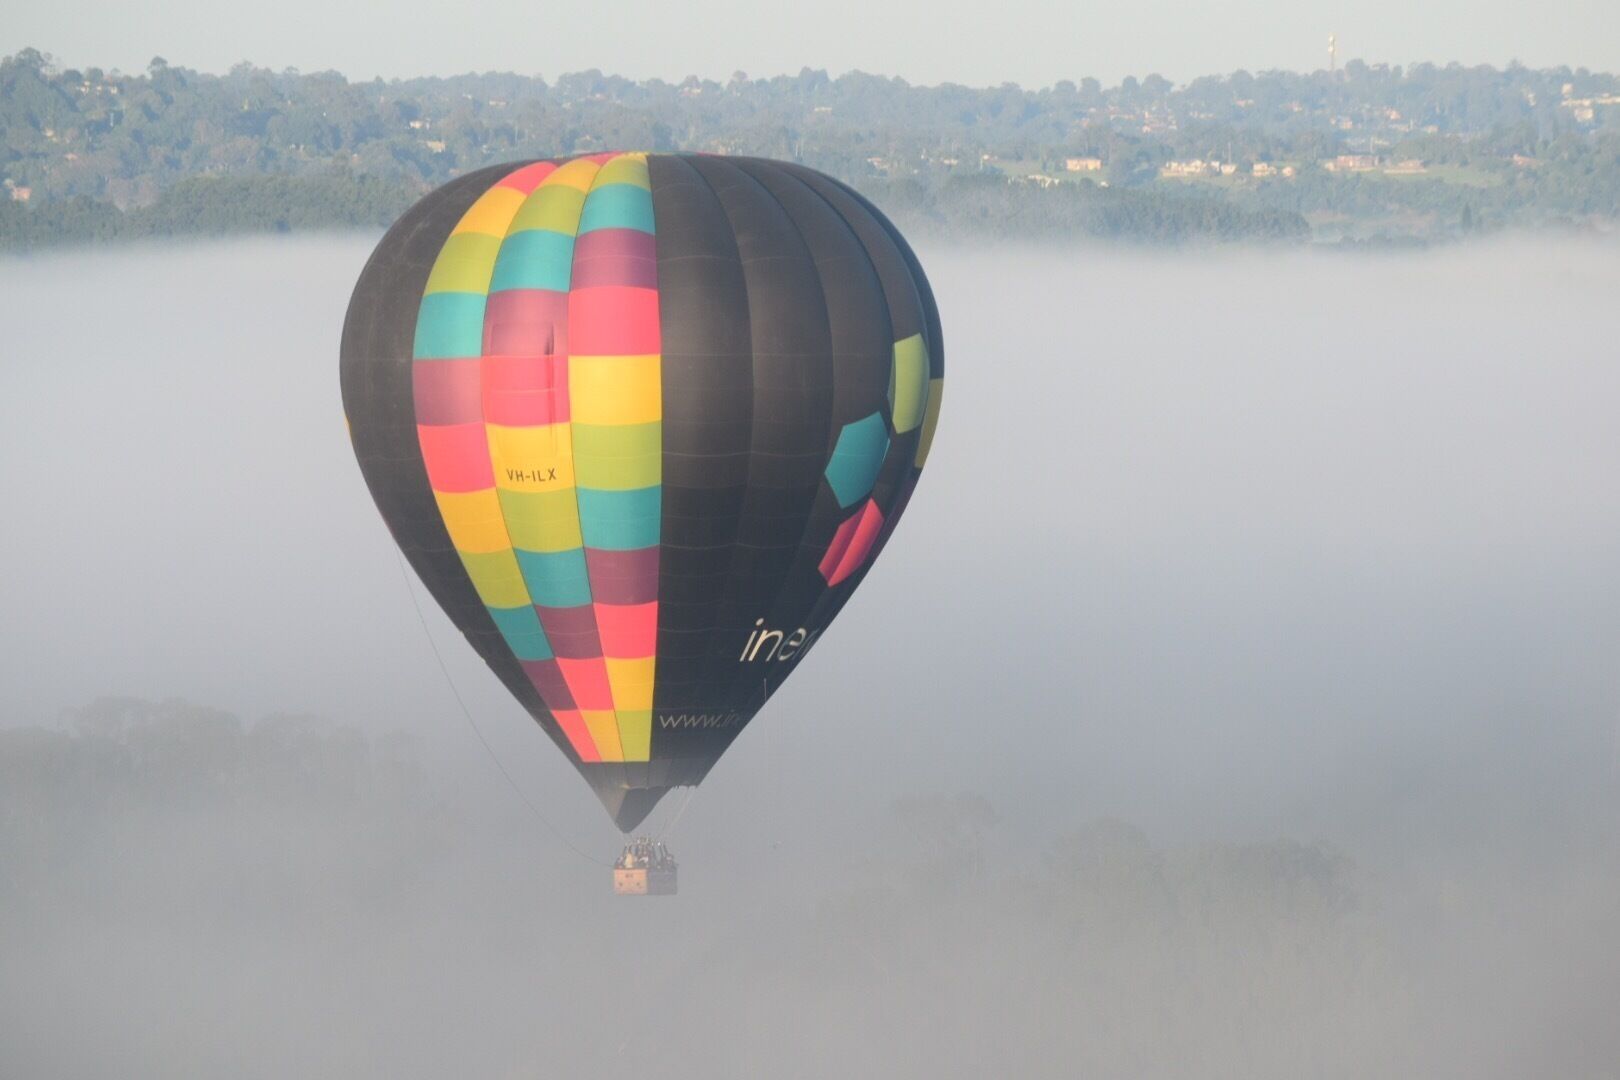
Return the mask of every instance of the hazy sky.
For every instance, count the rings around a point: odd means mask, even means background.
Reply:
[[[723,80],[738,68],[758,77],[811,68],[859,69],[925,83],[1044,85],[1091,75],[1111,83],[1128,74],[1159,73],[1175,81],[1239,68],[1309,70],[1326,65],[1326,34],[1338,32],[1342,57],[1397,63],[1419,61],[1620,68],[1620,5],[1611,0],[1429,0],[1241,0],[1194,5],[1172,0],[1077,0],[1073,2],[950,0],[891,2],[824,0],[795,6],[737,0],[625,0],[612,4],[542,4],[492,0],[476,5],[368,0],[338,4],[317,0],[217,3],[210,0],[149,0],[119,5],[97,0],[60,0],[54,3],[8,3],[0,28],[0,51],[36,46],[71,64],[141,70],[154,54],[187,66],[218,72],[243,59],[274,68],[337,69],[353,77],[449,74],[473,70],[507,70],[547,76],[594,67],[627,76],[678,79],[692,73]]]

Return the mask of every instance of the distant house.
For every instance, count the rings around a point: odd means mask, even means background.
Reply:
[[[1179,178],[1213,176],[1230,176],[1236,174],[1238,167],[1236,163],[1213,160],[1192,159],[1187,161],[1170,161],[1160,168],[1160,175],[1169,178]]]
[[[1560,101],[1560,107],[1569,109],[1577,123],[1591,123],[1596,120],[1599,108],[1620,105],[1620,95],[1606,94],[1583,98],[1571,98],[1572,87],[1566,84],[1564,100]]]
[[[1417,159],[1404,159],[1385,167],[1383,171],[1387,175],[1413,175],[1422,174],[1427,172],[1426,164],[1422,161]]]
[[[1324,169],[1331,172],[1367,172],[1375,170],[1380,166],[1380,160],[1376,155],[1366,154],[1343,154],[1322,163]]]
[[[1278,171],[1276,167],[1269,162],[1254,162],[1251,168],[1252,175],[1256,177],[1267,177],[1275,175]]]
[[[20,203],[25,203],[29,201],[32,193],[30,187],[24,186],[9,186],[9,193],[11,200]]]
[[[1065,169],[1070,172],[1083,173],[1097,172],[1103,169],[1103,161],[1097,157],[1070,157],[1065,159]]]
[[[1206,175],[1218,174],[1220,170],[1220,162],[1207,162],[1201,159],[1194,159],[1185,161],[1170,161],[1161,167],[1160,175],[1169,178],[1199,177]]]

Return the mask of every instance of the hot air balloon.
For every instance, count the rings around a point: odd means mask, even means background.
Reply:
[[[682,154],[608,153],[489,167],[454,180],[423,198],[386,233],[360,276],[348,308],[341,345],[341,390],[354,450],[377,507],[412,568],[480,656],[589,783],[621,830],[632,832],[670,788],[698,784],[783,680],[808,656],[873,563],[904,511],[927,457],[941,403],[943,358],[939,315],[919,262],[892,223],[852,189],[805,166],[758,159]]]

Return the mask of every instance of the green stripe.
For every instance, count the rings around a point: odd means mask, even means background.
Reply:
[[[509,235],[532,229],[541,229],[568,235],[576,233],[585,193],[565,184],[547,185],[543,184],[522,204],[508,230]]]
[[[662,445],[662,425],[660,420],[641,424],[597,425],[574,423],[571,427],[575,474],[577,486],[603,490],[624,491],[655,486],[661,482]]]
[[[928,396],[929,362],[926,347],[920,332],[894,344],[890,396],[894,429],[898,433],[910,432],[922,422]]]
[[[467,232],[452,234],[445,243],[435,261],[425,289],[426,294],[442,292],[487,292],[491,275],[501,244],[501,239],[484,233]]]

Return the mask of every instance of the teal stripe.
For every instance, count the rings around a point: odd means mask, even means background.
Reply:
[[[544,229],[531,229],[510,234],[501,246],[491,281],[490,292],[509,289],[543,289],[565,292],[569,290],[575,237]]]
[[[491,607],[487,608],[498,629],[518,660],[547,660],[555,657],[532,604],[523,607],[506,609]]]
[[[650,233],[654,232],[654,217],[651,196],[648,189],[633,184],[607,184],[592,189],[585,200],[578,233],[583,234],[597,229],[612,228],[628,228]]]
[[[484,317],[486,298],[483,293],[439,292],[425,295],[419,307],[413,354],[416,359],[444,359],[478,357],[482,354]]]
[[[579,487],[577,493],[583,540],[586,547],[604,550],[635,550],[660,544],[661,510],[661,485],[616,492]]]
[[[875,413],[843,427],[824,473],[841,507],[846,508],[870,494],[889,447],[889,437],[881,413]]]
[[[546,607],[574,607],[589,603],[591,598],[586,560],[582,547],[553,553],[539,553],[516,549],[515,555],[534,605]]]

